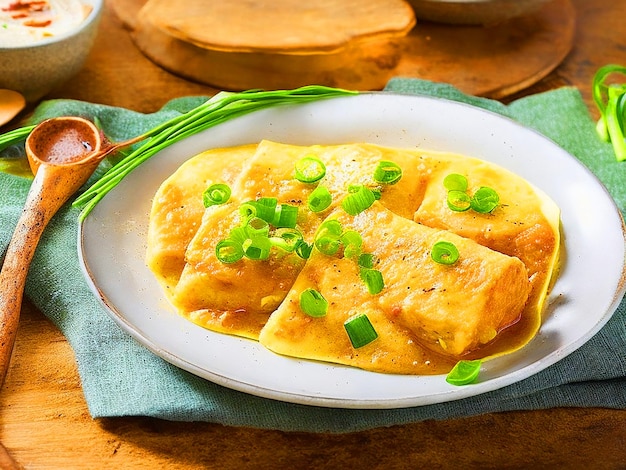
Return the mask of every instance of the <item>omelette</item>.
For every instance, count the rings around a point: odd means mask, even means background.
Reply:
[[[208,150],[190,159],[165,181],[154,196],[150,218],[146,261],[177,313],[208,330],[255,340],[271,351],[286,356],[352,366],[375,372],[424,375],[448,372],[458,360],[493,357],[519,349],[534,337],[540,326],[549,289],[558,271],[560,243],[559,207],[542,192],[517,175],[488,162],[461,155],[420,150],[391,148],[367,143],[299,146],[267,141],[256,144]],[[262,258],[243,256],[227,263],[219,254],[219,245],[244,233],[257,213],[248,208],[269,201],[277,215],[284,208],[295,214],[291,228],[281,228],[275,219],[262,223],[266,239],[278,241],[285,231],[298,234],[297,249],[279,243],[268,248]],[[453,207],[446,179],[450,174],[465,181],[461,194],[473,203],[487,189],[498,196],[489,210]],[[213,183],[227,184],[231,192],[228,201],[204,207],[203,191]],[[355,344],[347,325],[356,318],[365,319],[374,336],[365,344]],[[299,163],[312,159],[325,170],[312,181],[295,177]],[[435,246],[442,242],[452,245],[459,258],[447,263],[435,258]],[[326,306],[322,314],[311,314],[302,302],[303,295],[313,292]],[[313,209],[309,202],[316,189],[323,189],[329,200],[325,207]],[[381,166],[402,175],[392,181],[377,180],[374,176]],[[367,278],[373,273],[381,285],[373,292]],[[362,267],[359,255],[368,256],[374,265]],[[326,236],[330,227],[341,227],[335,238]],[[357,198],[362,206],[355,211],[349,202]],[[336,242],[339,248],[329,251],[325,244]]]

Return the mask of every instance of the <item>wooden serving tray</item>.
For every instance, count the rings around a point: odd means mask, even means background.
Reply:
[[[387,43],[372,44],[371,51],[365,48],[349,49],[335,56],[300,55],[289,60],[277,53],[260,52],[243,54],[236,51],[210,50],[160,31],[149,35],[151,41],[156,37],[161,44],[146,46],[146,35],[142,34],[141,9],[147,0],[111,0],[114,11],[129,30],[137,47],[155,63],[177,75],[221,89],[290,88],[313,83],[362,90],[380,90],[391,76],[413,77],[452,84],[466,93],[499,99],[521,90],[546,77],[567,55],[573,46],[575,27],[575,11],[570,0],[553,0],[528,15],[512,19],[500,24],[485,26],[448,25],[417,20],[415,27],[405,36]],[[342,64],[351,64],[362,63],[361,77],[357,79],[349,71],[349,67],[336,67]],[[325,68],[335,72],[319,75],[305,71]],[[190,64],[195,64],[192,68],[201,73],[190,73]]]

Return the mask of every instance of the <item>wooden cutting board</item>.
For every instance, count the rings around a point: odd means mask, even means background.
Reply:
[[[289,88],[313,83],[362,90],[380,90],[391,76],[412,77],[453,84],[466,93],[494,98],[502,98],[526,88],[548,75],[568,54],[573,44],[575,28],[575,12],[570,0],[553,0],[531,14],[491,26],[468,26],[437,24],[419,20],[407,35],[382,36],[382,40],[365,47],[362,43],[335,56],[310,54],[284,57],[283,51],[263,50],[263,44],[255,51],[220,50],[199,45],[185,35],[166,31],[142,20],[142,10],[147,0],[110,0],[115,12],[129,30],[137,47],[155,63],[177,75],[222,89]],[[359,64],[356,74],[354,64]]]

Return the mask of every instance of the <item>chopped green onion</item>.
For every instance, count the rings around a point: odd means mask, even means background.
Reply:
[[[208,187],[203,193],[203,203],[205,208],[215,205],[220,205],[226,203],[230,198],[231,194],[231,190],[229,186],[225,184],[220,183],[216,183]]]
[[[349,194],[343,198],[341,205],[343,209],[350,215],[355,216],[367,209],[377,200],[372,190],[363,185],[357,185],[349,187]]]
[[[471,198],[466,192],[458,190],[450,190],[447,194],[447,204],[450,209],[457,212],[462,212],[468,210],[471,206]]]
[[[457,248],[453,243],[446,241],[441,240],[434,244],[431,250],[431,258],[436,262],[440,264],[450,265],[454,264],[459,258],[459,252]]]
[[[596,73],[593,80],[593,97],[601,115],[596,127],[598,133],[603,140],[612,143],[617,161],[626,161],[626,83],[620,84],[609,82],[609,77],[614,74],[620,74],[626,76],[626,67],[619,65],[610,64],[600,68]]]
[[[363,253],[359,256],[358,261],[358,266],[362,268],[373,268],[374,264],[376,258],[374,254],[368,253]]]
[[[384,288],[384,280],[381,272],[378,270],[370,268],[360,268],[360,276],[367,288],[370,294],[375,295],[381,292]]]
[[[244,203],[239,206],[239,211],[243,224],[247,223],[247,221],[256,216],[257,212],[256,204],[255,206],[252,201]]]
[[[295,228],[297,221],[298,211],[298,207],[286,204],[281,204],[275,208],[274,218],[271,222],[275,227],[280,228]]]
[[[309,258],[312,251],[313,245],[306,242],[306,241],[303,240],[296,246],[295,251],[298,256],[303,259],[307,259]]]
[[[246,239],[242,245],[242,248],[246,257],[252,260],[266,260],[269,256],[271,249],[272,245],[269,238],[260,236],[258,237],[250,238]]]
[[[457,191],[466,192],[468,188],[468,182],[466,177],[460,174],[452,173],[444,177],[443,183],[444,187],[449,191]]]
[[[339,249],[341,246],[341,239],[331,236],[320,236],[315,238],[314,244],[317,249],[322,253],[328,256],[332,256],[338,253]]]
[[[268,237],[270,229],[268,222],[258,217],[252,217],[243,228],[245,232],[247,238],[264,237]]]
[[[332,203],[332,196],[329,190],[324,186],[319,186],[313,190],[309,196],[307,201],[309,209],[313,212],[320,212],[328,208]]]
[[[299,301],[301,310],[306,314],[312,317],[320,317],[325,316],[328,310],[328,303],[321,293],[316,290],[311,288],[308,288],[301,292]]]
[[[255,216],[264,220],[269,223],[271,223],[275,220],[276,216],[276,210],[278,206],[277,198],[271,197],[263,197],[253,201],[249,201],[248,204],[251,204],[255,209]]]
[[[359,94],[357,92],[315,85],[288,90],[276,90],[270,91],[254,90],[237,93],[222,92],[193,109],[161,124],[142,135],[144,143],[130,153],[112,168],[73,202],[74,207],[82,209],[79,219],[83,220],[100,200],[123,179],[138,166],[168,146],[197,133],[227,121],[258,110],[281,105],[310,102],[333,97]]]
[[[334,236],[337,238],[339,238],[343,232],[343,228],[341,224],[342,223],[335,219],[328,219],[323,222],[319,227],[317,231],[317,235],[323,236],[325,235]]]
[[[354,348],[357,349],[366,345],[378,338],[378,335],[366,314],[359,314],[349,319],[344,323],[344,327]]]
[[[242,225],[242,226],[235,227],[230,230],[229,234],[229,238],[236,241],[240,244],[244,244],[243,243],[248,237],[249,239],[248,233],[246,229],[246,225]]]
[[[244,255],[244,251],[241,244],[235,240],[231,239],[226,239],[219,242],[216,246],[215,253],[218,260],[223,263],[227,264],[234,263],[242,259]]]
[[[270,240],[274,246],[276,246],[288,252],[293,252],[303,241],[303,235],[298,230],[289,228],[282,228],[277,230],[276,230]]]
[[[479,358],[478,360],[460,360],[447,375],[445,380],[449,383],[457,386],[470,384],[476,380],[479,374],[482,362]]]
[[[400,166],[393,162],[384,160],[379,162],[374,172],[373,180],[378,183],[392,185],[397,183],[401,179],[402,175],[402,170]]]
[[[340,239],[344,246],[344,256],[349,258],[359,256],[361,252],[363,241],[362,237],[357,231],[351,230],[346,230],[341,234]]]
[[[315,247],[322,253],[329,256],[333,256],[338,252],[341,245],[341,240],[340,238],[343,230],[340,222],[334,219],[330,219],[323,222],[318,229],[315,236],[314,243]]]
[[[326,166],[321,160],[314,155],[309,155],[302,158],[295,163],[295,178],[300,181],[306,183],[313,183],[318,181],[324,177],[326,173]]]
[[[473,210],[479,213],[490,213],[498,206],[499,202],[499,197],[496,191],[491,188],[487,187],[480,187],[474,194],[471,199],[470,205]]]

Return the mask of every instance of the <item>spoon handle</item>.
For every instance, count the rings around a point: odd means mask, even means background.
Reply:
[[[18,327],[24,290],[29,267],[42,234],[50,219],[69,197],[66,190],[61,191],[58,184],[47,173],[42,166],[35,177],[26,199],[25,205],[8,246],[0,274],[0,385],[2,385],[8,369]]]

